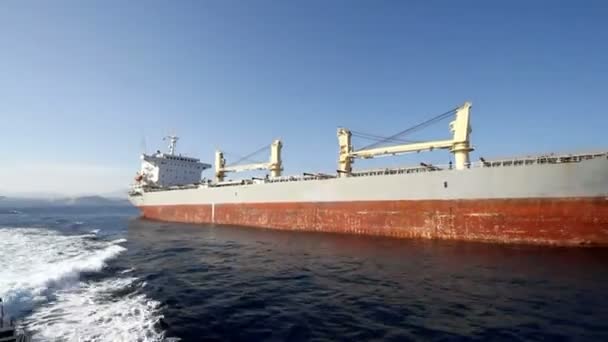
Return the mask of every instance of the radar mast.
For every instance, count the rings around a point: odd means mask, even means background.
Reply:
[[[179,139],[179,137],[171,135],[163,138],[163,140],[168,140],[170,141],[169,148],[169,154],[171,155],[175,155],[176,148],[176,144]]]

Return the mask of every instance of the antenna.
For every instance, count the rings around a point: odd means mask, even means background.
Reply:
[[[142,154],[145,154],[147,151],[147,147],[146,140],[145,136],[142,136],[140,143],[140,149]]]
[[[169,147],[169,151],[170,155],[174,155],[176,150],[176,144],[179,139],[179,137],[172,135],[171,135],[164,137],[163,140],[169,140],[170,142]]]

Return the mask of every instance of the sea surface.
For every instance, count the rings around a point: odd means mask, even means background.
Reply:
[[[379,238],[329,234],[285,232],[237,227],[203,226],[154,222],[139,219],[133,208],[54,208],[0,209],[0,296],[4,299],[5,309],[40,341],[350,341],[385,340],[461,341],[474,340],[513,341],[608,341],[608,250],[597,248],[561,248]]]

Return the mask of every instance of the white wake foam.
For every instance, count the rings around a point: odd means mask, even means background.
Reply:
[[[82,272],[97,272],[102,270],[108,261],[126,250],[121,244],[127,240],[119,239],[108,242],[94,238],[99,230],[82,235],[63,235],[55,231],[39,228],[0,228],[0,294],[10,312],[11,308],[33,310],[31,314],[23,320],[22,324],[33,333],[36,341],[162,341],[163,333],[156,330],[155,326],[162,317],[158,309],[159,303],[148,299],[141,291],[142,284],[136,285],[138,280],[126,274],[135,270],[130,269],[120,273],[120,278],[112,278],[99,281],[82,281],[79,276]]]
[[[15,302],[25,302],[44,298],[45,291],[52,285],[61,287],[69,286],[77,281],[78,275],[83,272],[93,272],[101,270],[105,265],[106,261],[125,251],[124,247],[107,242],[90,240],[88,235],[65,236],[51,230],[36,228],[0,228],[0,295],[8,305]]]
[[[119,278],[86,284],[82,282],[77,290],[61,290],[56,295],[56,300],[49,304],[38,309],[24,322],[29,330],[35,332],[34,340],[45,341],[140,341],[162,341],[164,336],[162,332],[157,331],[154,327],[162,317],[158,309],[159,303],[148,299],[133,288],[136,278]],[[126,288],[130,294],[116,296],[111,295],[119,291],[123,292]]]

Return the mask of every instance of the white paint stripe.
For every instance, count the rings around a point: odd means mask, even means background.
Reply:
[[[214,223],[215,223],[215,203],[213,203],[211,204],[212,208],[212,218],[211,222]]]

